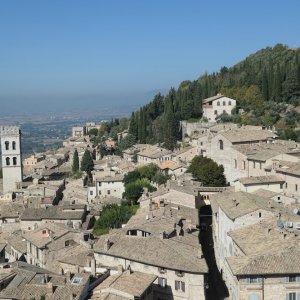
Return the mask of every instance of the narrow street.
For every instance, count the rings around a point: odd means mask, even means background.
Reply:
[[[202,247],[202,251],[206,260],[209,270],[208,279],[207,277],[207,282],[209,286],[206,292],[206,299],[211,300],[222,300],[227,298],[229,294],[226,285],[222,279],[221,275],[217,267],[215,259],[213,239],[212,236],[212,229],[211,225],[212,223],[211,210],[211,206],[204,206],[199,212],[199,216],[200,224],[203,223],[207,224],[207,231],[201,231],[199,237],[200,243]]]

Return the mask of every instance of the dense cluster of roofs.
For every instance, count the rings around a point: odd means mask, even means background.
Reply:
[[[293,141],[280,141],[273,130],[256,126],[239,126],[235,124],[197,123],[182,122],[183,139],[186,146],[172,152],[157,145],[137,144],[123,152],[122,156],[110,155],[102,156],[87,134],[89,129],[97,128],[98,124],[89,123],[85,126],[73,128],[72,137],[64,141],[63,147],[55,151],[32,155],[23,161],[24,172],[23,181],[15,181],[12,189],[3,178],[3,190],[0,194],[0,299],[193,299],[206,299],[209,289],[215,289],[207,284],[212,271],[201,247],[202,238],[211,231],[214,244],[214,253],[217,269],[228,289],[227,299],[296,299],[300,294],[300,268],[298,264],[300,236],[300,156],[299,145]],[[123,177],[135,168],[150,163],[158,165],[161,172],[170,176],[170,180],[151,194],[146,189],[140,198],[138,212],[122,228],[110,230],[108,234],[95,236],[91,230],[106,204],[121,204],[124,191]],[[191,161],[197,155],[206,156],[223,165],[228,187],[206,187],[196,181],[186,172]],[[81,158],[87,149],[94,160],[94,170],[90,181],[84,176],[78,179],[64,178],[63,174],[70,172],[75,148]],[[235,100],[219,95],[203,102],[206,115],[212,121],[221,108],[227,111],[235,104]],[[1,145],[6,148],[4,139],[19,137],[15,131],[11,137],[9,129],[1,128],[5,135],[1,135]],[[4,166],[4,175],[13,180],[14,168],[23,167],[17,166]],[[203,223],[210,219],[200,213],[210,206],[212,210],[212,223]],[[116,147],[116,141],[106,140],[106,147]],[[118,135],[120,140],[127,135],[125,131]]]

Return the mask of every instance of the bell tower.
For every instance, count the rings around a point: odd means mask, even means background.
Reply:
[[[22,156],[21,149],[21,129],[17,126],[1,126],[0,129],[1,144],[2,156],[2,161],[3,183],[3,193],[14,191],[16,190],[16,185],[18,182],[22,182],[23,176]]]

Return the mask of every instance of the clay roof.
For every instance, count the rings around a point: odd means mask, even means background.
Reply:
[[[217,194],[211,195],[210,199],[213,211],[215,211],[220,207],[223,212],[232,220],[243,216],[255,211],[260,210],[274,211],[279,205],[273,201],[257,195],[244,192],[224,192]]]
[[[100,238],[94,247],[95,252],[111,256],[123,258],[145,264],[164,268],[192,273],[207,273],[208,269],[204,259],[199,258],[199,254],[201,253],[201,247],[198,242],[198,235],[188,234],[182,236],[165,239],[153,236],[143,237],[132,236],[126,235],[119,230],[119,233],[115,235],[111,234]],[[109,238],[110,246],[108,250],[104,249],[105,238]]]
[[[209,103],[207,102],[213,101],[219,99],[223,97],[225,97],[225,96],[221,94],[217,94],[217,95],[207,98],[203,100],[202,99],[202,104]]]
[[[265,141],[271,139],[272,139],[277,136],[273,132],[266,130],[248,130],[242,127],[238,129],[221,132],[220,133],[223,137],[229,140],[230,142],[235,143],[250,142],[261,141]]]
[[[282,183],[286,181],[279,176],[277,175],[269,175],[267,176],[248,177],[241,178],[237,181],[239,181],[244,185],[256,185],[263,184],[278,183]]]

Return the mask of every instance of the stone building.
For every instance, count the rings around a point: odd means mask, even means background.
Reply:
[[[3,193],[16,190],[16,184],[23,181],[23,176],[22,156],[21,147],[21,131],[19,127],[15,126],[1,126],[0,128],[2,159],[3,183]]]
[[[229,115],[233,114],[232,113],[232,111],[236,106],[236,100],[227,97],[220,94],[216,94],[218,95],[203,100],[202,102],[203,116],[204,117],[210,122],[215,122],[217,117],[218,116],[225,113]]]

